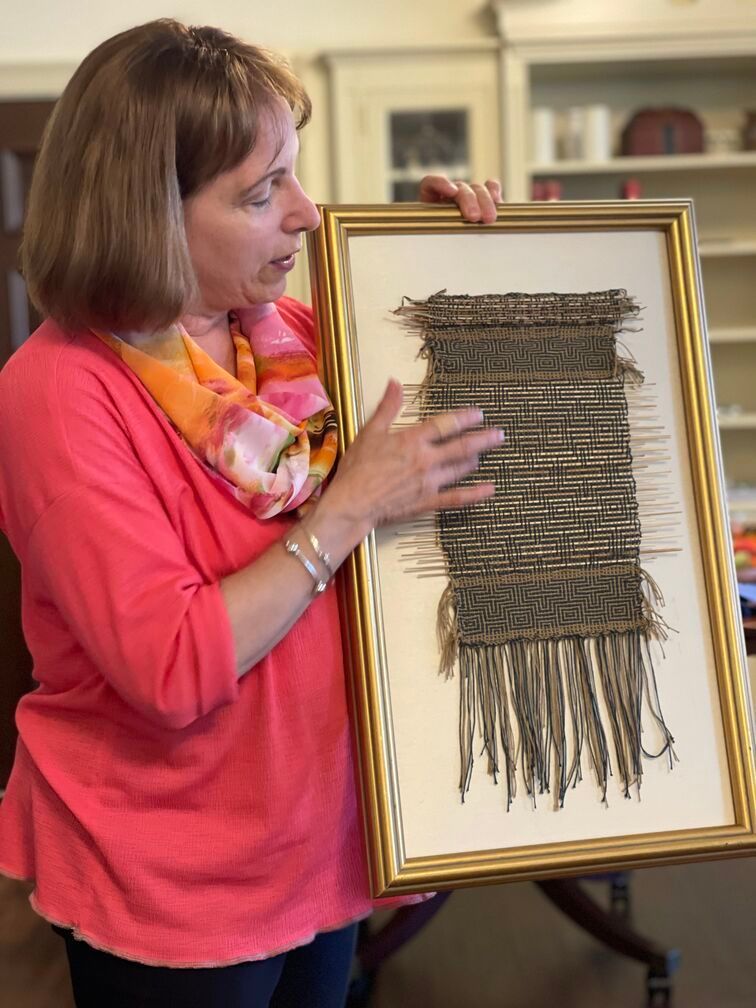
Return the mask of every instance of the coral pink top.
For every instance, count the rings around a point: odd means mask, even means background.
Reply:
[[[291,526],[290,516],[258,521],[197,462],[139,382],[110,349],[86,332],[69,334],[48,320],[34,333],[0,373],[0,522],[23,566],[23,625],[39,687],[20,702],[17,715],[20,738],[14,768],[0,811],[0,870],[36,882],[32,903],[39,913],[99,947],[147,963],[180,966],[218,965],[270,956],[366,914],[371,910],[351,754],[335,593],[333,587],[315,600],[283,640],[241,680],[237,680],[231,633],[218,580],[252,561]],[[313,321],[307,308],[285,298],[277,305],[285,321],[312,349]]]

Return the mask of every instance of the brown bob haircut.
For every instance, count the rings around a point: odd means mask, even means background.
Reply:
[[[22,244],[22,270],[33,302],[63,326],[131,330],[167,325],[186,311],[197,288],[186,241],[181,202],[218,175],[240,163],[254,147],[261,114],[282,98],[292,110],[298,129],[310,118],[310,101],[300,82],[281,59],[213,27],[190,27],[165,18],[122,32],[99,45],[81,63],[61,96],[46,127],[32,181]]]

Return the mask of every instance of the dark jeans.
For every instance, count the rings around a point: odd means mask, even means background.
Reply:
[[[320,934],[309,944],[269,959],[214,968],[173,968],[149,966],[126,960],[93,948],[82,941],[74,939],[70,931],[54,928],[65,940],[75,1000],[77,1008],[343,1008],[358,926],[351,925],[343,929]]]

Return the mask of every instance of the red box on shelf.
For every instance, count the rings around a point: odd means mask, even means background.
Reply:
[[[702,122],[694,112],[680,108],[647,108],[639,111],[631,118],[623,130],[621,148],[623,155],[664,155],[700,153],[704,151],[704,132]]]

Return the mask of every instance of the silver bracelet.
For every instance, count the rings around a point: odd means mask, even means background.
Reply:
[[[318,558],[325,568],[329,579],[334,576],[334,571],[331,562],[330,556],[327,552],[323,551],[318,540],[315,535],[308,530],[304,525],[299,526],[305,533],[312,547]]]
[[[321,594],[328,587],[328,581],[321,578],[316,568],[305,555],[300,546],[296,541],[287,539],[284,544],[287,552],[295,557],[300,561],[312,578],[314,583],[313,595]]]

